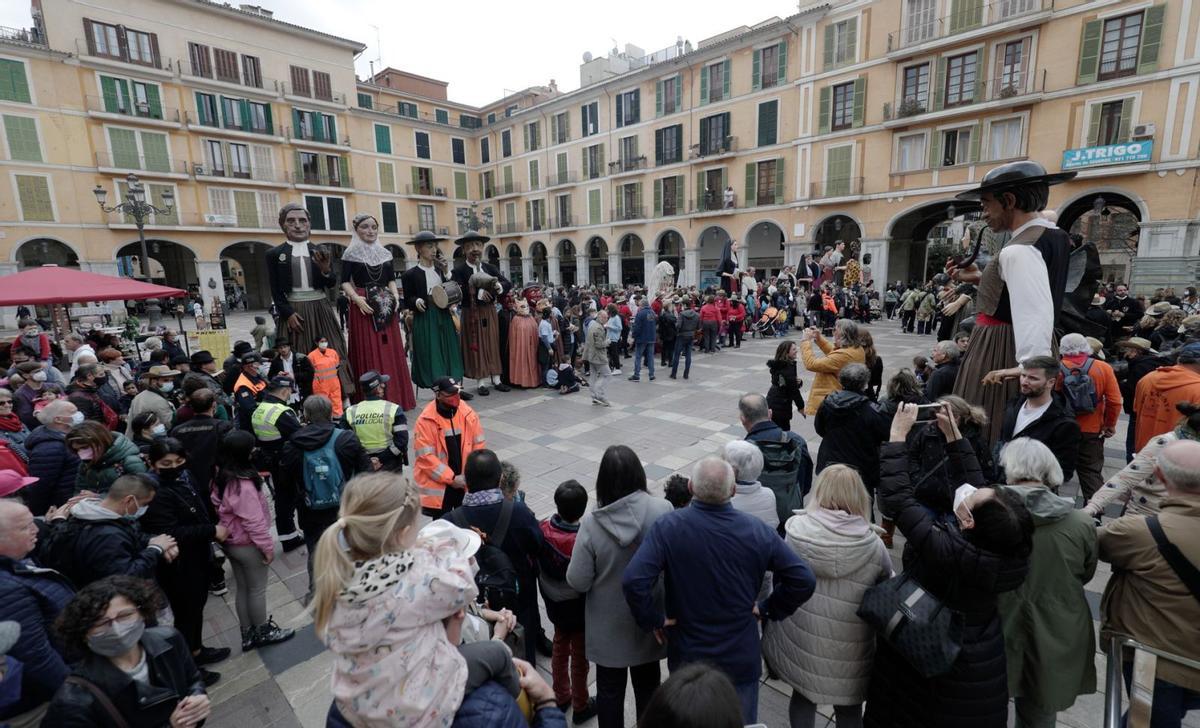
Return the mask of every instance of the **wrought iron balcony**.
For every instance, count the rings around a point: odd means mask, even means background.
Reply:
[[[952,3],[957,6],[952,11],[939,16],[923,18],[909,18],[900,30],[888,33],[887,52],[895,51],[988,26],[994,25],[1021,18],[1053,7],[1053,0],[997,0],[981,6],[968,3]]]

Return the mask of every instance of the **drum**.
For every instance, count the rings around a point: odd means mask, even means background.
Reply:
[[[460,285],[454,281],[447,281],[439,285],[434,286],[430,293],[430,298],[437,307],[443,309],[447,309],[454,305],[461,303],[462,299],[462,290]]]

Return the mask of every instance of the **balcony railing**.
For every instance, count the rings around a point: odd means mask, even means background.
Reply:
[[[578,182],[578,175],[574,172],[565,172],[563,173],[555,173],[550,175],[545,178],[546,187],[552,187],[561,185],[570,184]]]
[[[1042,69],[1001,75],[995,78],[977,80],[974,85],[958,91],[953,97],[948,97],[946,88],[932,89],[932,96],[917,97],[900,95],[894,102],[886,102],[883,107],[883,116],[885,121],[916,116],[926,113],[991,101],[1018,97],[1041,92],[1045,88],[1046,70]],[[954,103],[947,104],[947,99]]]
[[[671,204],[668,205],[664,197],[664,203],[661,209],[655,211],[654,217],[659,218],[671,217],[683,214],[685,214],[684,209],[674,204],[674,200],[672,200]]]
[[[732,213],[736,211],[736,198],[727,204],[724,202],[723,193],[718,192],[698,200],[693,200],[689,201],[688,210],[693,213],[716,212],[722,212]]]
[[[199,225],[218,228],[223,227],[253,228],[269,230],[278,226],[276,215],[269,211],[244,211],[232,213],[187,213],[182,216],[180,225]]]
[[[555,216],[550,219],[550,228],[572,228],[576,226],[576,218],[572,215],[566,215],[564,216]]]
[[[118,154],[96,153],[96,165],[100,168],[124,170],[147,173],[176,174],[189,174],[188,162],[180,160],[170,160],[167,156],[151,155]]]
[[[253,168],[249,170],[235,169],[228,165],[218,168],[212,167],[203,163],[192,164],[192,173],[198,177],[209,177],[229,179],[242,179],[283,184],[290,184],[291,178],[286,172],[273,170],[263,170],[259,168]]]
[[[405,194],[412,195],[434,196],[441,197],[448,197],[448,192],[446,188],[434,186],[430,184],[421,184],[415,185],[409,184],[405,186]]]
[[[810,183],[810,199],[817,199],[849,196],[862,194],[864,178],[857,177],[855,178],[834,178],[818,182]]]
[[[353,189],[354,186],[351,178],[338,175],[331,175],[327,172],[308,172],[300,170],[292,172],[292,179],[293,183],[298,184],[341,188],[346,189]]]
[[[516,181],[510,182],[501,182],[496,184],[496,196],[503,196],[517,194],[521,193],[523,191],[521,183]]]
[[[314,88],[310,85],[307,93],[297,93],[295,89],[290,83],[284,82],[279,82],[279,86],[282,93],[286,96],[290,96],[309,99],[342,105],[345,105],[345,95],[341,93],[333,92],[328,96],[318,96],[315,92]]]
[[[519,223],[515,222],[501,222],[496,225],[496,232],[500,235],[507,235],[516,234],[521,228]]]
[[[240,123],[230,123],[216,119],[202,119],[199,115],[189,111],[184,111],[184,117],[188,124],[197,126],[268,135],[275,135],[275,130],[272,125],[262,126],[255,126],[247,120]],[[314,139],[308,141],[318,141]]]
[[[0,26],[0,41],[14,43],[36,46],[46,46],[46,39],[39,28],[16,28]]]
[[[124,97],[110,97],[87,95],[85,99],[87,110],[95,112],[118,114],[125,116],[154,120],[179,122],[181,118],[180,111],[174,108],[143,102],[136,102]]]
[[[925,18],[909,18],[902,28],[888,34],[887,52],[890,52],[966,32],[989,25],[1001,23],[1052,8],[1054,0],[996,0],[985,5],[972,7],[969,3],[953,4],[963,6],[941,16]]]
[[[290,132],[290,138],[297,140],[343,146],[337,139],[332,137],[323,129],[318,133],[313,129],[307,129],[299,127],[293,127]]]
[[[646,165],[647,158],[645,155],[615,160],[609,163],[610,174],[620,173],[643,169]]]
[[[628,206],[617,209],[611,210],[611,220],[615,222],[645,219],[645,208],[640,206]]]
[[[694,159],[727,154],[736,151],[737,145],[737,138],[734,136],[727,136],[715,141],[707,141],[697,144],[691,146],[691,158]]]
[[[437,235],[446,236],[450,235],[450,231],[449,227],[443,226],[425,226],[419,225],[408,225],[408,232],[411,236],[423,231],[428,231],[436,233]]]
[[[539,218],[527,222],[526,229],[529,231],[539,231],[544,229],[548,229],[545,220]]]
[[[96,52],[89,48],[86,37],[75,38],[76,53],[80,56],[88,56],[105,59],[112,62],[127,63],[131,65],[162,70],[174,70],[176,66],[176,61],[170,58],[159,56],[147,61],[138,60],[130,57],[127,47],[122,46],[120,55],[113,55]]]

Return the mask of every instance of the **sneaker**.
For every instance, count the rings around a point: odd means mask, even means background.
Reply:
[[[628,381],[640,381],[640,377],[636,375],[631,375],[633,376],[628,377]]]
[[[606,400],[600,400],[599,403],[602,406],[607,407],[611,407],[610,401]]]
[[[595,717],[597,713],[596,701],[594,697],[589,697],[587,704],[583,709],[577,709],[573,711],[572,724],[579,725],[584,723]]]
[[[305,544],[303,538],[299,533],[294,532],[286,537],[281,537],[280,542],[285,553],[289,553],[304,546]]]
[[[602,404],[601,401],[593,398],[591,402],[593,406],[594,405],[598,405]]]
[[[648,381],[655,381],[656,378],[655,375],[649,375],[648,379],[650,380]]]
[[[211,687],[221,679],[220,673],[201,669],[199,669],[199,673],[203,682],[206,687]]]
[[[673,373],[669,375],[670,380],[671,379],[677,379],[677,377],[675,373]]]
[[[273,618],[269,617],[266,623],[255,628],[254,627],[253,644],[255,648],[278,643],[291,639],[295,633],[293,629],[281,627],[274,622]]]
[[[241,630],[241,642],[242,652],[247,652],[256,646],[254,642],[255,629],[253,628]]]
[[[211,584],[209,588],[210,594],[214,596],[225,596],[228,592],[226,580],[222,579]]]
[[[215,663],[226,659],[230,656],[231,650],[227,648],[201,647],[200,651],[193,656],[193,661],[197,666],[201,666]]]
[[[620,376],[623,374],[622,370],[618,368],[619,369],[612,370],[611,374],[614,376]]]

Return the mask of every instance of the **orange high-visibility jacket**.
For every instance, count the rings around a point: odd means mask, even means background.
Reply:
[[[343,396],[340,381],[338,375],[338,368],[340,364],[340,355],[330,346],[323,353],[319,348],[315,348],[307,355],[314,369],[313,394],[323,394],[332,401],[334,418],[341,417],[343,410]]]
[[[485,436],[476,411],[461,402],[452,420],[448,420],[437,412],[435,400],[428,404],[417,418],[414,430],[414,457],[413,477],[419,489],[422,508],[437,510],[441,508],[446,487],[450,486],[455,476],[448,465],[447,434],[461,433],[461,462],[464,467],[469,453],[486,447]]]

